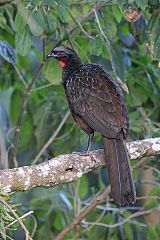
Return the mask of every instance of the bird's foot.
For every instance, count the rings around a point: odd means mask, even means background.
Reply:
[[[96,162],[95,158],[94,157],[92,152],[90,151],[86,151],[82,152],[72,152],[72,154],[76,154],[80,156],[90,156],[93,161]]]
[[[72,152],[72,154],[77,154],[81,156],[91,156],[92,153],[89,151],[84,151],[80,152]]]

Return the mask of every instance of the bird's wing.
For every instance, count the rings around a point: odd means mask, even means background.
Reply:
[[[85,65],[82,67],[68,80],[72,81],[71,87],[67,87],[67,82],[66,85],[67,95],[69,103],[73,111],[78,115],[95,131],[99,132],[104,136],[110,138],[118,138],[123,131],[124,137],[127,133],[128,129],[128,122],[127,113],[124,104],[121,90],[113,78],[109,75],[98,65]]]

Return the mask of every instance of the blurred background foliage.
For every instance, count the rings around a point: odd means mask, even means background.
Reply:
[[[0,144],[0,169],[16,166],[12,158],[17,159],[19,166],[28,165],[37,162],[42,162],[61,154],[84,150],[87,143],[87,137],[75,124],[70,116],[66,116],[67,112],[68,108],[63,88],[61,84],[61,69],[55,60],[46,61],[46,55],[54,47],[61,44],[74,48],[85,63],[95,62],[103,65],[105,69],[121,83],[122,88],[126,91],[125,96],[129,112],[130,126],[129,141],[159,136],[160,132],[160,16],[160,0],[144,0],[98,1],[56,0],[7,1],[0,0],[0,7]],[[75,183],[68,184],[51,189],[35,189],[22,193],[15,193],[10,200],[14,204],[21,204],[20,208],[15,206],[19,216],[33,209],[34,214],[25,219],[25,224],[30,232],[34,231],[34,239],[40,240],[45,239],[54,239],[58,233],[77,216],[81,209],[89,203],[93,195],[109,184],[106,175],[106,170],[99,170],[85,176]],[[134,172],[134,179],[136,183],[138,197],[148,196],[147,200],[138,200],[136,206],[125,209],[117,209],[111,202],[99,206],[86,218],[86,222],[82,224],[75,238],[76,231],[70,232],[65,239],[109,239],[114,240],[151,239],[158,240],[160,235],[160,221],[158,212],[153,212],[135,219],[128,220],[126,224],[113,228],[99,225],[88,229],[90,225],[87,221],[109,224],[119,223],[126,217],[140,209],[149,209],[159,206],[159,178],[160,162],[158,158],[153,158],[144,167]],[[0,225],[1,239],[25,239],[23,231],[16,224],[7,230],[5,226],[12,221],[13,216],[0,204]],[[101,147],[101,136],[96,135],[94,141],[93,148]],[[44,146],[51,136],[54,140],[45,150]],[[57,134],[53,136],[65,116],[65,120]],[[16,127],[20,127],[20,132]]]

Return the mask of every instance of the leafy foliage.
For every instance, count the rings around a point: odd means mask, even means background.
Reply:
[[[46,54],[55,46],[64,44],[75,48],[84,62],[95,62],[103,65],[109,73],[128,85],[129,93],[125,95],[129,113],[130,125],[129,140],[143,139],[149,137],[157,137],[160,133],[160,112],[159,108],[160,92],[160,71],[159,67],[160,55],[160,38],[159,34],[160,18],[160,2],[155,0],[115,1],[98,1],[98,5],[103,4],[96,12],[92,11],[97,1],[84,1],[86,2],[59,0],[55,1],[49,0],[32,0],[28,1],[14,1],[8,4],[5,0],[0,5],[0,67],[1,71],[0,82],[0,129],[2,129],[8,153],[8,166],[13,167],[13,161],[15,130],[20,113],[22,104],[26,91],[26,87],[33,83],[28,93],[29,98],[25,110],[18,140],[17,158],[20,165],[28,165],[32,162],[59,125],[68,109],[64,92],[61,82],[61,70],[57,62],[53,61],[46,62]],[[14,194],[13,201],[22,204],[22,212],[33,210],[37,225],[35,239],[53,239],[68,224],[73,220],[84,206],[90,202],[91,196],[107,185],[106,171],[101,170],[83,177],[78,182],[51,189],[37,189],[27,192]],[[136,208],[124,209],[117,209],[109,202],[107,211],[105,205],[101,205],[90,213],[80,227],[80,234],[79,239],[140,239],[145,238],[149,240],[153,238],[158,239],[160,232],[160,225],[149,224],[147,218],[140,217],[115,228],[98,226],[90,227],[88,222],[110,224],[118,223],[135,212]],[[43,153],[39,161],[44,161],[57,155],[69,152],[85,149],[87,141],[86,137],[73,122],[73,118],[69,117],[55,140]],[[0,205],[1,216],[0,231],[2,239],[6,239],[6,234],[16,239],[23,239],[19,230],[14,232],[5,229],[7,222],[13,220],[4,218],[6,212],[4,206]],[[136,21],[131,23],[126,20],[125,12],[132,13],[133,9],[140,11],[141,17]],[[143,206],[147,208],[157,207],[159,204],[157,199],[151,198],[145,202],[138,202],[137,207]],[[139,194],[141,197],[142,181],[141,170],[137,170],[134,176]],[[159,158],[152,160],[147,166],[159,170]],[[160,195],[154,184],[147,194],[151,197]],[[28,218],[25,222],[31,233],[33,229],[33,218]],[[100,135],[95,135],[94,148],[100,147]],[[72,239],[77,232],[74,230],[67,235],[65,239]],[[37,78],[33,79],[38,67],[43,65]],[[151,182],[156,182],[159,174],[155,173]]]

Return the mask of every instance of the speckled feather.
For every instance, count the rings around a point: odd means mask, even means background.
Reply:
[[[123,132],[124,138],[126,138],[128,131],[128,118],[127,113],[122,96],[122,92],[120,88],[114,79],[108,74],[105,71],[102,67],[96,64],[90,64],[86,65],[82,65],[75,71],[66,79],[64,79],[64,84],[66,91],[67,98],[69,103],[70,107],[74,113],[83,118],[86,124],[87,124],[95,131],[99,132],[104,136],[108,138],[115,138],[120,139]]]

